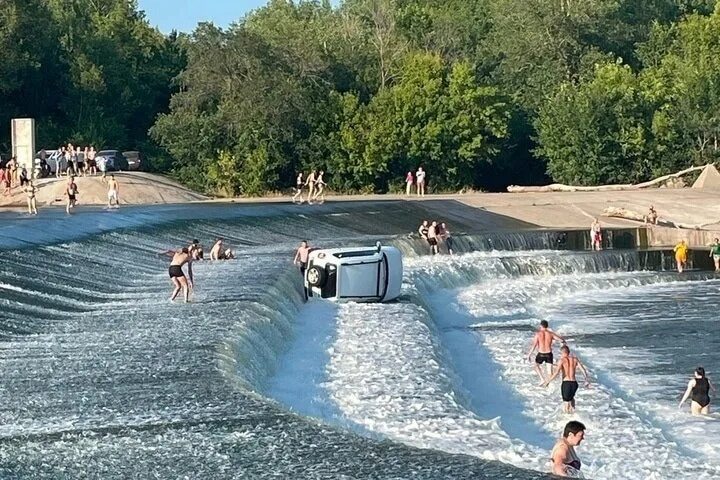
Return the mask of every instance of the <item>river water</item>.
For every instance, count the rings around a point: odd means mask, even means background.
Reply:
[[[284,206],[181,206],[80,211],[70,218],[54,210],[37,219],[5,215],[0,230],[0,366],[2,401],[0,409],[0,477],[5,478],[507,478],[524,479],[545,478],[551,445],[569,418],[581,419],[589,429],[579,452],[587,478],[719,478],[717,418],[692,418],[676,404],[694,368],[702,364],[712,377],[720,362],[716,322],[720,283],[709,272],[647,272],[634,251],[576,252],[554,250],[556,235],[542,232],[482,235],[458,239],[460,255],[430,257],[407,234],[425,213],[416,207],[381,204],[346,204],[313,208]],[[378,238],[398,245],[405,254],[405,278],[401,300],[387,304],[302,302],[300,278],[290,263],[297,242],[308,236],[313,244],[325,246],[373,244]],[[541,318],[570,339],[570,345],[591,369],[594,385],[578,392],[578,413],[568,417],[560,412],[559,384],[542,389],[523,355]],[[199,238],[206,246],[220,235],[238,251],[237,261],[197,263],[193,304],[169,303],[168,259],[158,253]]]

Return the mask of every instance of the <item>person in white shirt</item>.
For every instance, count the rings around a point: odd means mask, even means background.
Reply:
[[[425,196],[425,173],[422,167],[419,167],[416,173],[416,177],[417,195],[420,196]]]

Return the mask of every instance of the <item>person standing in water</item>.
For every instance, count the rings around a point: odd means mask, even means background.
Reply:
[[[557,340],[565,344],[565,339],[549,329],[549,323],[545,320],[541,320],[539,329],[534,336],[527,356],[528,361],[532,361],[532,355],[536,348],[538,352],[535,358],[533,368],[539,376],[541,380],[540,385],[547,381],[541,367],[542,364],[547,364],[551,373],[552,367],[554,360],[552,348],[553,342]]]
[[[454,255],[453,248],[454,241],[448,228],[444,221],[440,225],[441,234],[442,240],[446,247],[447,251],[449,255]]]
[[[70,209],[74,208],[77,202],[77,197],[78,191],[77,186],[74,180],[76,178],[73,176],[71,176],[67,184],[66,189],[67,202],[66,206],[66,210],[67,214],[70,214]]]
[[[427,233],[427,241],[431,248],[431,254],[435,256],[438,252],[438,247],[437,222],[433,221],[428,228]]]
[[[224,252],[223,243],[223,239],[219,237],[211,249],[210,254],[210,260],[221,260]]]
[[[299,266],[300,273],[303,277],[308,263],[308,258],[311,248],[308,243],[307,240],[303,240],[300,245],[296,252],[293,262],[294,264]]]
[[[683,405],[688,398],[691,398],[691,413],[694,415],[706,415],[710,413],[709,410],[710,403],[709,390],[716,391],[715,387],[711,384],[706,376],[704,367],[698,367],[694,373],[694,377],[689,381],[688,386],[679,404],[679,409]]]
[[[688,246],[685,239],[682,239],[674,248],[673,250],[675,254],[676,263],[678,272],[681,274],[686,267],[687,263]]]
[[[181,289],[183,290],[185,303],[189,303],[189,294],[193,286],[192,257],[187,246],[179,250],[174,252],[168,272],[174,288],[169,301],[174,301]],[[187,263],[188,276],[186,277],[182,268]]]
[[[576,477],[580,472],[582,463],[574,449],[584,440],[585,425],[577,421],[570,421],[565,426],[562,437],[556,443],[551,453],[552,469],[552,474],[562,477]]]
[[[38,215],[36,204],[36,195],[37,189],[34,184],[34,183],[31,179],[26,186],[24,190],[27,196],[28,212],[31,215]]]
[[[112,208],[114,201],[115,205],[115,208],[119,208],[119,186],[117,181],[115,180],[114,175],[111,174],[108,183],[108,208]]]
[[[720,239],[714,238],[714,243],[711,247],[710,252],[710,256],[713,259],[716,273],[720,273]]]
[[[543,386],[547,386],[553,380],[558,376],[561,371],[563,372],[563,380],[561,386],[561,392],[563,403],[563,409],[565,413],[572,413],[575,409],[575,396],[578,389],[578,383],[576,379],[576,371],[578,367],[582,370],[585,378],[585,386],[590,386],[589,375],[585,367],[576,356],[570,354],[570,348],[566,345],[561,346],[561,358],[553,374],[544,382]]]
[[[602,236],[601,227],[599,222],[597,218],[595,218],[592,223],[590,228],[591,244],[591,249],[593,250],[600,251],[602,248]]]
[[[312,204],[312,199],[314,195],[315,184],[316,180],[316,171],[312,170],[310,174],[306,177],[305,186],[308,187],[308,204]]]

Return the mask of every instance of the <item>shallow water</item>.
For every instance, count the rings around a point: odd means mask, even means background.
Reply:
[[[635,251],[590,253],[546,250],[556,244],[552,233],[495,234],[457,239],[462,255],[428,258],[422,245],[405,237],[422,213],[407,206],[348,204],[313,209],[288,207],[180,206],[79,212],[69,219],[54,210],[39,221],[5,217],[0,232],[0,370],[4,400],[0,409],[0,471],[2,478],[262,478],[541,478],[548,469],[547,456],[566,418],[560,412],[557,388],[539,389],[530,365],[521,360],[535,326],[542,317],[567,336],[599,381],[591,390],[580,389],[577,414],[589,427],[587,441],[578,449],[591,478],[716,478],[720,473],[713,439],[720,439],[715,419],[694,419],[677,410],[677,398],[695,365],[702,362],[712,377],[719,360],[713,324],[720,285],[709,273],[672,274],[642,271]],[[380,237],[397,244],[407,255],[403,295],[398,302],[381,305],[302,303],[299,275],[289,262],[299,238],[323,245],[371,244]],[[197,288],[191,305],[168,302],[167,259],[158,253],[199,237],[206,245],[219,235],[239,251],[237,261],[196,263]]]

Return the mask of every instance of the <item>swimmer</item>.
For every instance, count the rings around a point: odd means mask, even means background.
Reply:
[[[418,233],[422,239],[427,240],[428,238],[428,231],[429,227],[428,222],[427,220],[423,220],[422,224],[418,227]]]
[[[222,259],[227,260],[235,259],[236,257],[233,251],[229,248],[224,251]]]
[[[687,263],[688,246],[685,239],[682,239],[674,248],[675,256],[678,272],[681,274],[686,267]]]
[[[211,250],[210,255],[211,260],[220,260],[222,259],[222,255],[224,251],[223,246],[223,240],[222,238],[218,238]]]
[[[170,301],[174,301],[181,289],[183,290],[185,303],[189,303],[189,293],[193,286],[192,257],[189,248],[185,247],[178,251],[174,252],[172,260],[169,269],[169,275],[174,287],[174,289],[170,298]],[[186,277],[182,269],[182,268],[186,263],[188,266],[188,276]]]
[[[720,273],[720,239],[714,238],[714,243],[711,247],[710,252],[710,256],[713,259],[716,273]]]
[[[579,473],[582,464],[578,456],[575,451],[575,447],[582,442],[586,428],[581,422],[575,421],[571,421],[566,424],[563,433],[563,437],[557,441],[551,453],[552,469],[552,474],[563,477],[575,476]]]
[[[203,248],[201,244],[198,239],[193,239],[192,244],[188,248],[190,254],[193,260],[203,260],[204,256]]]
[[[710,413],[709,408],[710,402],[709,391],[717,392],[715,387],[711,384],[706,376],[704,367],[698,367],[694,373],[694,377],[689,381],[688,386],[679,404],[679,409],[690,396],[691,400],[691,411],[692,415],[706,415]]]
[[[300,245],[296,252],[293,262],[294,264],[299,266],[300,271],[303,276],[307,267],[309,253],[311,249],[308,244],[307,240],[303,240]]]
[[[528,353],[528,361],[532,361],[532,354],[537,348],[538,352],[535,358],[534,369],[540,377],[541,381],[541,386],[546,380],[541,368],[542,363],[546,363],[551,371],[554,362],[552,348],[553,343],[556,339],[564,344],[566,343],[564,338],[549,329],[549,323],[545,320],[541,320],[539,328],[534,337]]]
[[[559,375],[562,370],[563,374],[563,379],[561,387],[561,393],[563,401],[563,409],[565,413],[572,413],[575,409],[575,395],[578,389],[578,383],[576,379],[576,370],[579,366],[585,376],[585,387],[590,386],[589,375],[585,367],[576,356],[570,355],[570,351],[566,344],[561,347],[561,358],[553,374],[544,382],[543,386],[546,386]]]

